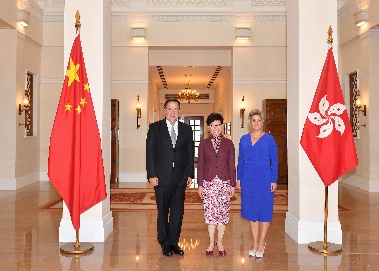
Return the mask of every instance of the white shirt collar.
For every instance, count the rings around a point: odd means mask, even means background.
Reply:
[[[171,122],[169,122],[166,118],[166,124],[169,132],[171,135],[171,129],[172,125]],[[177,136],[178,134],[178,122],[180,121],[176,120],[174,124],[174,129],[176,133]]]

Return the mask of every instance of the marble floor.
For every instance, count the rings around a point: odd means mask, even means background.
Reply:
[[[59,249],[61,245],[58,241],[58,230],[62,213],[58,210],[41,210],[39,207],[60,197],[50,183],[44,182],[30,185],[16,191],[0,191],[0,229],[1,233],[0,246],[0,270],[41,270],[45,271],[64,270],[191,270],[199,271],[204,270],[289,270],[293,271],[300,270],[308,271],[319,270],[379,270],[379,193],[369,193],[343,185],[339,190],[339,204],[350,210],[339,213],[343,232],[342,255],[326,257],[309,252],[307,245],[299,245],[286,234],[284,228],[285,212],[274,213],[274,218],[268,234],[265,256],[261,259],[249,258],[248,253],[251,242],[248,222],[240,218],[239,213],[231,213],[230,222],[227,226],[224,241],[224,246],[228,255],[224,257],[214,256],[206,257],[205,253],[208,243],[207,230],[201,211],[186,211],[184,218],[180,243],[185,250],[185,256],[164,257],[156,240],[156,215],[155,211],[137,212],[113,212],[114,222],[114,230],[104,243],[93,243],[95,247],[93,253],[80,257],[71,257],[60,254]]]

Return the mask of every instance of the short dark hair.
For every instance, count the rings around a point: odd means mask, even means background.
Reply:
[[[211,113],[207,118],[206,122],[208,126],[215,121],[218,120],[222,123],[220,124],[223,124],[223,116],[219,113]]]
[[[166,105],[170,102],[176,102],[178,104],[179,110],[180,108],[180,101],[178,99],[174,98],[169,98],[165,101],[164,105],[164,109],[166,109]]]

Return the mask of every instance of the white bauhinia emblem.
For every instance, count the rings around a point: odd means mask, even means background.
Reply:
[[[329,136],[332,132],[334,128],[342,134],[344,133],[345,129],[345,124],[342,118],[338,117],[346,110],[345,104],[337,103],[329,107],[329,103],[327,99],[327,94],[319,101],[319,108],[320,114],[319,112],[309,113],[308,118],[313,124],[321,126],[319,135],[317,137],[321,138],[325,138]],[[334,124],[333,122],[334,119]]]

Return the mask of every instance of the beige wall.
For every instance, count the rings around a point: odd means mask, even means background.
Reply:
[[[368,17],[369,18],[368,23],[360,27],[355,26],[355,19],[354,14],[357,10],[357,7],[354,5],[348,5],[339,12],[340,15],[344,15],[344,11],[347,16],[343,16],[343,18],[339,20],[338,25],[338,34],[339,46],[348,43],[352,39],[354,39],[360,35],[366,32],[373,27],[379,24],[379,2],[374,0],[370,0],[372,1],[367,1],[367,3],[359,8],[363,9],[367,9],[369,14]],[[355,8],[353,12],[349,12],[349,8],[353,8],[351,7]],[[351,0],[347,2],[354,4],[355,1],[351,1]]]
[[[5,104],[1,107],[3,111],[2,116],[3,127],[8,127],[2,134],[2,153],[3,158],[0,163],[0,188],[12,190],[22,187],[33,182],[39,181],[40,168],[39,161],[39,138],[38,134],[39,114],[39,91],[38,80],[40,73],[41,45],[28,34],[31,33],[35,36],[42,32],[38,26],[27,28],[22,27],[13,22],[15,29],[0,29],[1,64],[2,63],[7,65],[2,65],[0,84],[3,89],[1,102]],[[22,103],[24,97],[26,82],[26,71],[32,72],[35,76],[35,85],[33,97],[34,101],[34,107],[33,121],[35,122],[34,131],[35,136],[31,137],[25,137],[25,131],[24,126],[19,126],[19,123],[25,124],[24,113],[18,115],[18,104]],[[16,10],[5,5],[5,9],[12,15],[4,15],[3,20],[8,18],[12,20],[16,17]]]
[[[64,60],[63,35],[63,23],[50,22],[52,23],[44,23],[43,30],[43,46],[41,52],[41,65],[40,100],[40,162],[41,180],[47,181],[48,157],[50,138],[59,100],[61,94],[64,75],[64,71],[67,65],[67,61]]]
[[[0,81],[1,97],[0,102],[1,120],[1,127],[6,127],[0,134],[0,147],[2,155],[0,157],[0,181],[10,183],[15,182],[16,144],[16,138],[18,121],[23,121],[22,117],[18,115],[18,103],[21,103],[22,99],[21,96],[16,98],[16,79],[17,31],[13,29],[0,29],[0,63],[7,63],[7,65],[0,65]]]
[[[42,44],[42,27],[43,23],[39,18],[25,6],[23,5],[29,5],[29,8],[38,12],[42,11],[40,7],[32,1],[27,1],[26,3],[22,1],[4,0],[1,1],[0,16],[0,20],[4,21],[10,27],[17,30],[20,33],[26,35],[31,39],[35,40],[37,43]],[[23,10],[29,14],[29,27],[24,27],[17,23],[17,10]]]
[[[371,181],[375,181],[379,183],[379,136],[378,138],[379,130],[379,75],[379,30],[375,30],[374,34],[369,36],[369,43],[368,50],[370,53],[368,60],[369,87],[369,93],[364,101],[367,106],[369,112],[368,117],[368,121],[370,126],[368,130],[369,136],[368,148],[370,152],[369,157],[370,157],[369,168],[368,168]]]
[[[286,99],[286,60],[286,55],[285,36],[283,40],[279,41],[271,46],[263,47],[235,47],[233,51],[233,110],[232,133],[233,142],[238,150],[239,139],[242,135],[249,132],[248,117],[248,113],[253,109],[262,109],[262,101],[265,99]],[[245,99],[245,106],[244,128],[241,128],[242,119],[240,117],[240,111],[243,95]]]
[[[339,49],[339,73],[345,95],[345,99],[349,101],[349,84],[347,79],[349,74],[358,70],[359,87],[362,103],[367,105],[367,116],[359,115],[360,124],[366,124],[366,127],[361,127],[359,133],[359,137],[354,140],[358,157],[358,166],[347,174],[341,178],[343,182],[360,188],[369,191],[379,191],[379,168],[375,165],[379,165],[379,141],[377,135],[379,131],[379,121],[377,117],[379,114],[379,95],[378,91],[379,85],[379,55],[378,51],[379,45],[379,29],[370,29],[379,23],[379,5],[378,1],[371,1],[362,8],[367,8],[369,13],[369,22],[361,27],[355,26],[353,13],[348,15],[339,22],[339,36],[340,40]]]
[[[223,112],[224,123],[232,122],[233,116],[233,96],[232,75],[232,71],[231,66],[225,66],[220,72],[220,76],[223,76],[226,80],[218,84],[214,92],[214,103],[213,112]]]
[[[159,89],[157,85],[153,80],[152,75],[153,74],[149,73],[149,77],[148,96],[148,104],[146,110],[146,114],[148,114],[148,124],[152,123],[160,119],[161,119],[159,108],[160,104],[159,103]]]
[[[145,167],[146,153],[145,149],[146,143],[146,137],[148,125],[148,48],[143,46],[112,46],[112,98],[119,100],[120,104],[119,126],[120,130],[119,139],[119,177],[119,181],[146,181],[146,176]],[[136,111],[137,95],[140,95],[141,113],[141,118],[139,121],[141,128],[137,129]]]
[[[17,127],[16,158],[16,170],[15,174],[18,184],[17,186],[20,187],[33,182],[39,181],[39,173],[40,169],[39,154],[40,143],[38,130],[39,122],[39,91],[38,80],[41,68],[41,45],[30,39],[26,36],[19,36],[17,40],[17,64],[16,77],[17,99],[15,100],[23,99],[26,82],[26,71],[33,73],[36,87],[33,93],[34,107],[33,120],[36,124],[33,131],[34,137],[25,137],[25,130],[23,126]],[[20,123],[24,123],[23,119]]]

